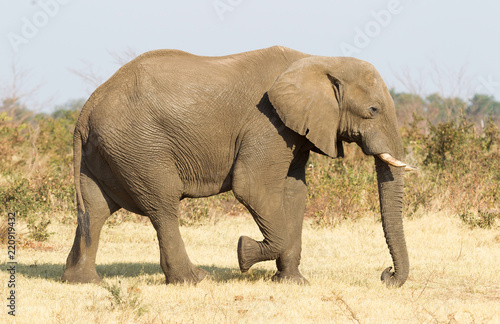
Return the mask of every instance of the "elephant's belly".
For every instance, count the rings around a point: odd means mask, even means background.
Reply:
[[[232,176],[231,172],[224,175],[220,175],[217,177],[212,176],[210,177],[200,177],[196,179],[184,179],[184,188],[183,197],[195,198],[212,196],[217,194],[231,190]]]

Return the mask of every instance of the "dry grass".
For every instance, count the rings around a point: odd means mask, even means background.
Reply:
[[[427,214],[422,217],[405,221],[405,226],[411,261],[411,273],[408,281],[401,289],[386,289],[378,279],[381,271],[391,263],[380,224],[368,218],[345,222],[333,228],[318,228],[307,221],[304,231],[303,256],[301,270],[311,283],[310,287],[269,282],[275,268],[272,262],[257,265],[246,276],[239,273],[235,248],[238,237],[244,234],[257,238],[261,237],[256,226],[249,216],[219,218],[217,224],[181,228],[191,261],[209,271],[210,276],[196,286],[182,285],[166,286],[159,264],[159,255],[155,231],[148,222],[125,222],[104,227],[96,270],[105,277],[105,285],[71,285],[58,282],[73,238],[74,229],[73,225],[51,224],[49,230],[55,232],[47,242],[23,246],[17,255],[17,323],[205,323],[209,322],[226,323],[377,323],[398,322],[421,323],[500,323],[500,280],[499,271],[500,249],[500,235],[498,229],[471,229],[457,219],[445,214]],[[8,295],[7,286],[8,276],[3,265],[0,277],[2,298]],[[0,322],[13,322],[13,318],[7,315],[7,308],[1,307]],[[2,261],[6,261],[6,247],[2,247]]]

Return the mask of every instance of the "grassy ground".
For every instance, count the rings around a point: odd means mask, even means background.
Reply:
[[[401,289],[386,289],[379,280],[380,272],[391,264],[380,223],[368,217],[353,221],[346,221],[333,228],[318,227],[308,220],[305,227],[301,271],[310,280],[311,286],[272,283],[270,279],[275,267],[271,261],[257,265],[244,275],[239,273],[235,246],[240,235],[249,235],[257,240],[262,237],[250,216],[241,216],[214,218],[212,224],[181,228],[188,252],[194,263],[209,271],[210,276],[196,286],[182,285],[166,286],[159,264],[159,254],[155,232],[149,221],[129,221],[118,224],[110,222],[104,227],[97,262],[97,272],[106,279],[103,284],[72,285],[59,282],[73,238],[74,225],[50,224],[47,230],[55,232],[46,242],[18,246],[16,284],[16,317],[8,316],[6,307],[1,307],[0,322],[35,323],[208,323],[318,323],[323,322],[344,323],[389,323],[393,322],[424,323],[500,323],[500,233],[497,227],[492,229],[470,228],[456,217],[442,213],[425,215],[405,221],[405,228],[411,263],[410,278]],[[6,272],[7,247],[2,245],[2,267],[0,273],[0,295],[5,303],[8,292],[7,283],[10,275]],[[24,230],[22,225],[18,225],[18,232]]]

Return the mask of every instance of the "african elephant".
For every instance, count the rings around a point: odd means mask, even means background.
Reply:
[[[280,46],[270,48],[221,57],[204,57],[177,50],[158,50],[145,53],[123,66],[93,93],[82,109],[74,133],[74,162],[78,215],[78,226],[62,279],[69,282],[91,282],[100,280],[95,269],[95,260],[101,228],[108,217],[121,208],[149,217],[157,233],[160,250],[160,263],[168,283],[201,281],[207,272],[194,266],[188,257],[179,231],[178,218],[179,201],[187,197],[205,197],[232,190],[236,198],[249,210],[263,235],[263,241],[257,241],[245,236],[240,237],[237,248],[240,271],[245,272],[257,262],[276,259],[277,271],[272,280],[290,280],[302,283],[306,281],[299,271],[302,225],[306,199],[305,167],[311,150],[334,158],[343,156],[342,142],[356,142],[364,153],[375,157],[383,228],[394,265],[383,272],[381,280],[390,286],[402,286],[410,271],[402,221],[403,178],[405,169],[412,168],[403,163],[403,145],[398,129],[394,103],[382,78],[371,64],[354,58],[314,56]]]

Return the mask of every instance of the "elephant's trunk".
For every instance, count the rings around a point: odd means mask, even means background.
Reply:
[[[378,157],[375,157],[379,194],[382,223],[387,244],[394,263],[394,272],[391,271],[391,267],[384,270],[380,279],[390,287],[399,287],[403,285],[407,279],[409,272],[409,261],[403,228],[402,217],[403,192],[404,184],[404,172],[405,168],[390,166]]]

